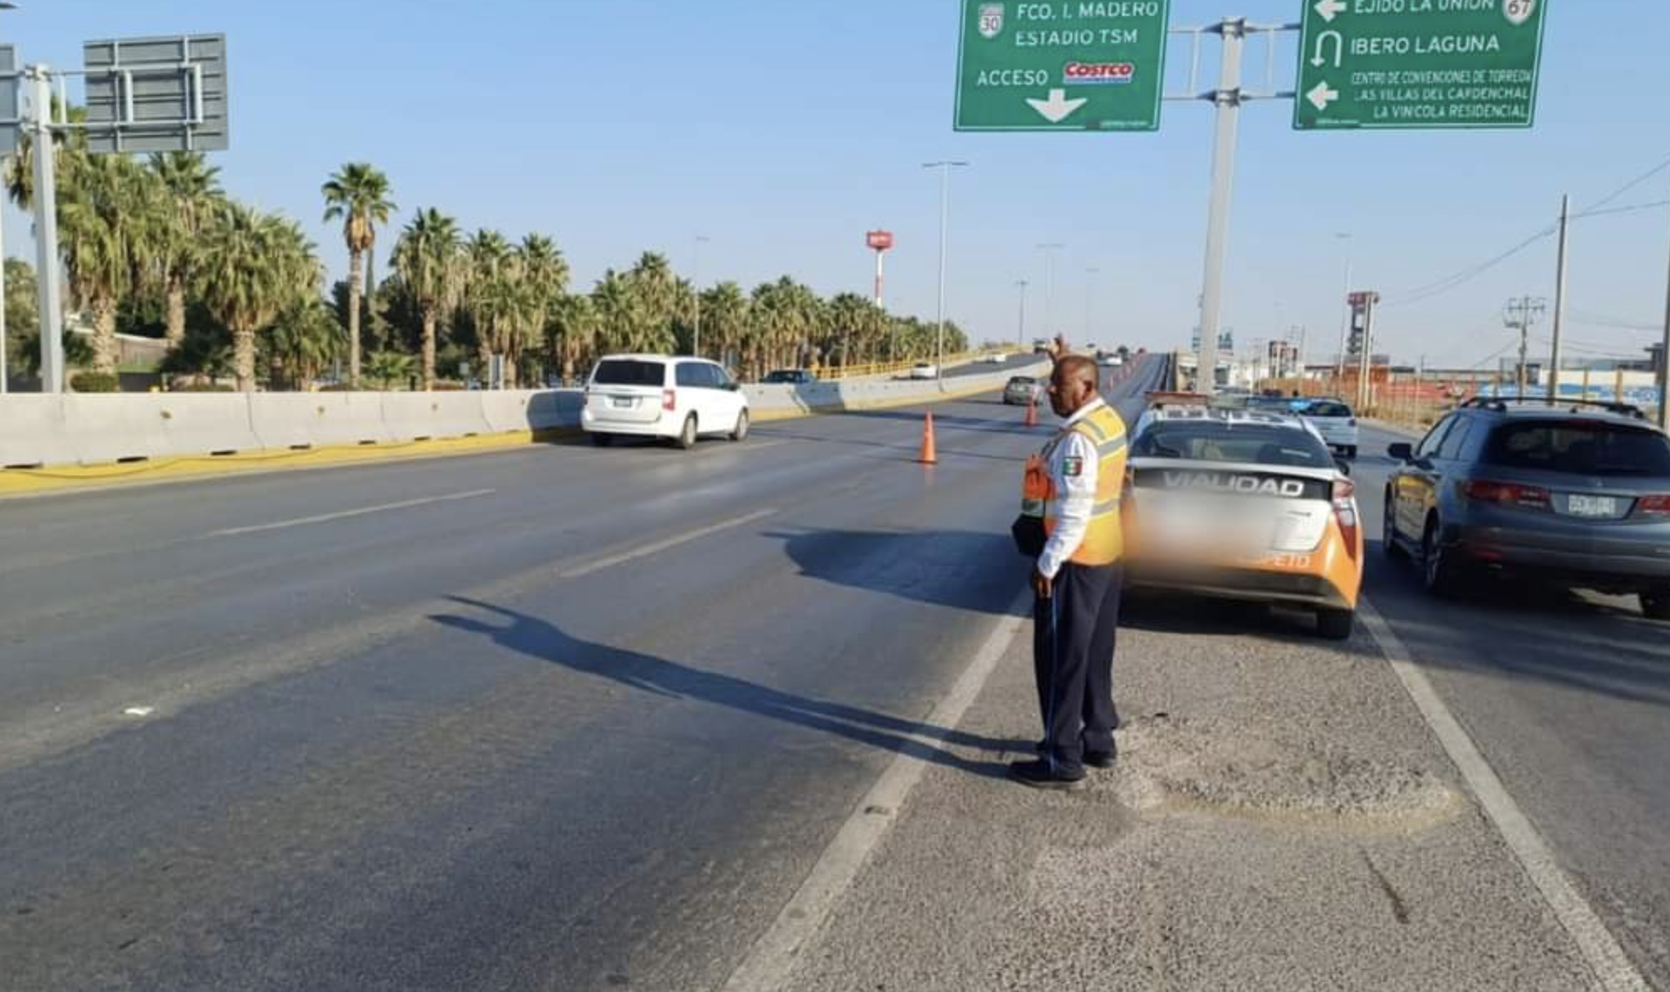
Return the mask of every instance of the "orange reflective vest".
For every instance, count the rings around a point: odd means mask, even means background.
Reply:
[[[1125,424],[1111,406],[1104,405],[1068,428],[1040,453],[1030,457],[1027,463],[1023,487],[1023,514],[1042,518],[1046,534],[1053,534],[1059,522],[1059,503],[1057,490],[1049,469],[1049,462],[1068,433],[1079,433],[1096,446],[1098,469],[1094,508],[1082,542],[1069,560],[1080,565],[1100,566],[1118,563],[1123,553],[1121,507],[1126,475],[1127,445]]]

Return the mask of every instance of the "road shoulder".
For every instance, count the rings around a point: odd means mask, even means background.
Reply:
[[[1136,989],[1310,988],[1568,990],[1592,985],[1582,955],[1479,808],[1373,642],[1361,636],[1345,650],[1310,640],[1299,624],[1247,610],[1202,626],[1199,613],[1139,610],[1122,643],[1118,679],[1124,718],[1122,766],[1077,795],[1040,795],[1003,781],[932,767],[901,816],[816,936],[802,947],[789,989]],[[989,738],[992,746],[964,757],[990,761],[1019,757],[1037,730],[1024,637],[1014,644],[961,725],[966,738]]]

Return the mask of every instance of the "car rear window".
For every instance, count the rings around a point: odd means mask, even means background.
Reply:
[[[1581,475],[1670,477],[1670,439],[1652,430],[1610,423],[1579,421],[1536,421],[1500,425],[1489,439],[1483,461],[1501,467]]]
[[[592,382],[598,385],[662,387],[665,381],[665,365],[659,361],[623,360],[605,360],[598,365]]]
[[[1261,464],[1286,467],[1329,468],[1335,464],[1327,447],[1303,430],[1273,426],[1193,422],[1171,424],[1159,422],[1143,432],[1131,449],[1134,457],[1185,459],[1210,462]]]
[[[1035,384],[1035,380],[1029,377],[1022,377],[1019,376],[1009,379],[1009,386],[1029,386]]]
[[[1350,418],[1352,414],[1350,408],[1340,403],[1326,402],[1316,402],[1306,405],[1301,411],[1304,416],[1327,418]]]

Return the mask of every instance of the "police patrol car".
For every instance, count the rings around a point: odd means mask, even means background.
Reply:
[[[1354,486],[1344,463],[1337,462],[1318,431],[1297,417],[1270,412],[1211,408],[1202,401],[1163,396],[1139,421],[1129,459],[1132,487],[1126,524],[1128,570],[1132,586],[1171,589],[1209,596],[1301,606],[1315,612],[1320,635],[1345,640],[1353,629],[1364,564],[1363,541]]]

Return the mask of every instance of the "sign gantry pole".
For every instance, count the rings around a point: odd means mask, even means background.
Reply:
[[[31,95],[30,124],[32,141],[34,188],[33,201],[37,251],[38,294],[40,334],[40,357],[42,392],[61,393],[66,388],[58,262],[59,254],[55,176],[55,151],[52,130],[51,70],[45,65],[35,65],[27,69]]]

